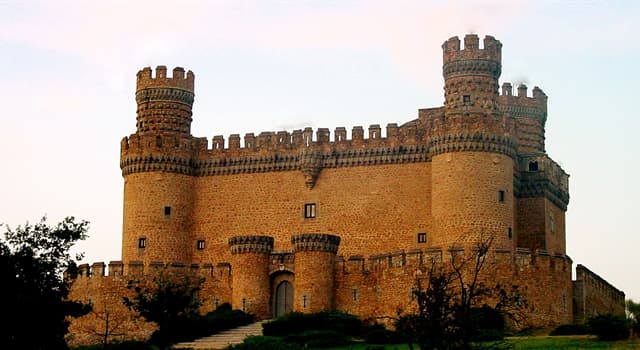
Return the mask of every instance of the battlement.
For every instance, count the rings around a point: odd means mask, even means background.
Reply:
[[[137,278],[147,275],[154,275],[163,272],[178,274],[186,274],[194,276],[207,277],[227,277],[231,275],[231,264],[224,262],[213,264],[209,263],[201,264],[186,264],[179,262],[162,262],[156,261],[145,264],[141,261],[132,261],[126,264],[121,261],[110,261],[108,265],[103,262],[95,262],[91,265],[87,263],[79,265],[77,278],[96,278],[101,277],[124,278]]]
[[[501,111],[517,118],[527,117],[532,118],[537,118],[542,120],[542,126],[546,122],[547,112],[547,103],[548,97],[539,87],[535,86],[532,91],[532,95],[528,97],[528,87],[522,83],[518,85],[516,94],[514,94],[513,87],[510,82],[503,82],[501,90],[501,94],[498,99]]]
[[[180,67],[175,67],[172,72],[172,77],[167,76],[167,66],[156,66],[155,75],[154,77],[151,67],[145,67],[137,73],[136,91],[137,91],[149,88],[177,88],[187,90],[193,92],[194,90],[194,75],[192,71],[185,72],[184,68]]]
[[[566,210],[569,200],[569,175],[563,170],[561,166],[545,154],[541,155],[528,155],[519,157],[518,164],[517,182],[515,188],[518,197],[522,198],[533,197],[546,197],[559,207]]]
[[[372,255],[366,258],[361,255],[353,255],[347,258],[342,256],[338,257],[338,271],[349,274],[358,273],[369,273],[395,270],[407,266],[417,267],[423,265],[450,263],[454,259],[462,259],[468,254],[475,254],[475,250],[471,249],[467,251],[462,247],[451,247],[444,249],[440,247],[432,247],[424,249],[413,249],[409,251],[398,251]],[[519,248],[514,251],[506,249],[490,249],[487,261],[487,265],[498,264],[519,270],[532,268],[537,269],[547,269],[551,271],[568,271],[572,265],[572,260],[568,256],[558,253],[552,253],[542,250],[531,251],[525,248]]]
[[[291,241],[294,247],[294,252],[305,251],[317,251],[333,253],[333,254],[337,253],[340,242],[340,237],[335,235],[315,233],[309,233],[307,234],[301,234],[292,236]]]
[[[496,78],[501,74],[501,52],[502,44],[492,36],[486,35],[483,41],[483,48],[480,48],[478,35],[472,34],[467,34],[464,38],[464,48],[461,49],[460,40],[457,36],[451,38],[444,42],[442,46],[443,52],[443,71],[445,78],[458,75],[465,75],[470,73],[481,74],[483,73]]]
[[[231,248],[231,253],[234,254],[249,253],[270,254],[273,249],[274,243],[274,238],[269,236],[249,235],[244,235],[240,236],[234,236],[229,239],[229,245]]]

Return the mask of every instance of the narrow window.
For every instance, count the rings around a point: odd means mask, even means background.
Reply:
[[[553,212],[550,212],[549,217],[549,227],[551,233],[555,232],[555,222]]]
[[[138,248],[145,248],[146,246],[146,238],[139,238],[138,243]]]
[[[499,190],[498,193],[498,198],[499,202],[504,202],[505,200],[505,191],[503,190]]]
[[[242,298],[242,311],[246,312],[246,298]]]
[[[165,206],[164,209],[164,215],[166,216],[170,216],[171,214],[171,207],[169,206]]]
[[[427,234],[423,232],[424,233],[418,233],[417,239],[418,243],[426,243],[427,241]]]
[[[538,171],[538,163],[537,161],[533,161],[529,163],[529,171]]]
[[[358,288],[354,287],[352,290],[352,295],[353,301],[358,301],[359,293]]]
[[[464,105],[469,105],[471,101],[471,99],[470,95],[463,95],[463,101]]]
[[[219,299],[218,297],[214,297],[213,301],[214,303],[214,310],[218,308],[219,304]]]
[[[198,240],[197,243],[197,249],[199,250],[203,250],[205,247],[205,240]]]
[[[306,219],[311,218],[315,218],[316,216],[316,204],[314,203],[306,203],[304,206],[304,218]]]
[[[303,295],[303,308],[307,308],[307,295],[305,295],[307,294]]]
[[[510,226],[508,229],[508,238],[511,240],[513,236],[512,228]]]

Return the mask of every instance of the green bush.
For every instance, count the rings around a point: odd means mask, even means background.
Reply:
[[[331,330],[312,330],[301,332],[303,333],[294,334],[284,337],[284,341],[288,343],[294,343],[299,345],[304,348],[318,348],[337,347],[347,345],[351,343],[349,336],[339,332]]]
[[[74,347],[73,350],[134,350],[157,350],[157,348],[146,342],[138,341],[127,341],[123,342],[116,342],[108,344],[104,349],[102,345],[98,345],[84,346]]]
[[[285,315],[273,321],[263,324],[263,334],[267,336],[278,336],[282,337],[293,334],[297,334],[312,330],[322,330],[333,331],[351,336],[357,336],[362,334],[362,321],[356,316],[346,313],[338,311],[323,311],[317,313],[305,314],[297,312],[293,312]]]
[[[169,333],[161,333],[157,331],[152,334],[150,342],[154,344],[168,344],[192,340],[200,337],[212,335],[223,331],[252,323],[254,319],[253,315],[237,310],[232,310],[230,304],[226,303],[219,306],[216,310],[204,315],[191,315],[180,319],[169,329]]]
[[[582,324],[564,324],[559,326],[553,330],[549,334],[550,336],[573,335],[585,335],[590,333],[590,329],[589,329],[588,325]]]
[[[591,330],[591,333],[597,336],[599,340],[606,341],[621,340],[628,339],[630,335],[630,325],[628,320],[621,316],[610,314],[601,314],[593,317],[589,319],[588,324]]]
[[[505,323],[503,315],[496,309],[486,305],[481,307],[471,309],[471,318],[474,326],[473,327],[474,333],[472,336],[473,341],[494,341],[503,339],[505,327]]]
[[[278,337],[266,336],[252,336],[245,339],[243,343],[227,347],[228,350],[303,350],[298,344],[293,344],[285,342],[284,340]]]
[[[404,342],[403,337],[397,332],[386,329],[384,326],[378,324],[371,327],[366,333],[364,337],[365,342],[371,344],[396,344]]]

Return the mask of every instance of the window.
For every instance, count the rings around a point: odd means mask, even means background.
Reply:
[[[533,161],[529,163],[528,170],[531,171],[538,171],[538,163],[537,161]]]
[[[138,248],[145,248],[146,246],[146,238],[139,238],[138,243]]]
[[[555,232],[555,221],[554,217],[553,212],[550,212],[549,217],[549,228],[551,233]]]
[[[164,209],[164,215],[166,216],[170,216],[171,214],[171,207],[169,206],[165,206]]]
[[[464,105],[470,105],[471,101],[471,99],[470,95],[463,95],[463,101]]]
[[[245,312],[247,311],[247,302],[246,298],[242,298],[242,311]]]
[[[205,247],[205,240],[198,240],[197,243],[197,249],[199,250],[203,250]]]
[[[513,232],[511,227],[509,227],[508,230],[508,238],[511,240],[513,237]]]
[[[352,290],[352,297],[353,301],[358,301],[359,296],[359,292],[357,287],[353,287]]]
[[[311,218],[315,218],[316,216],[316,204],[314,203],[306,203],[304,206],[304,218],[306,219]]]
[[[427,234],[425,233],[418,233],[417,238],[418,243],[426,243],[427,241]]]
[[[503,190],[499,190],[498,193],[498,198],[499,202],[504,202],[505,200],[505,191]]]
[[[302,299],[303,303],[303,308],[307,308],[308,302],[308,298],[306,294],[302,296],[304,297]]]

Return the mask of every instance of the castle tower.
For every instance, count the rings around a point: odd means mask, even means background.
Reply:
[[[513,135],[514,121],[510,118],[504,118],[498,107],[498,80],[501,70],[501,43],[489,35],[484,38],[484,48],[480,48],[478,36],[470,34],[465,36],[463,50],[457,37],[447,40],[443,45],[443,74],[445,82],[445,111],[440,126],[428,140],[432,157],[432,202],[433,228],[430,245],[443,247],[460,246],[472,248],[479,239],[494,238],[493,248],[513,249],[514,205],[514,188],[513,184],[514,162],[516,151]]]
[[[316,234],[301,234],[292,236],[295,257],[294,266],[296,276],[294,294],[294,311],[309,313],[334,309],[335,290],[334,285],[334,273],[335,259],[341,238],[335,235],[315,233]]]
[[[185,75],[184,68],[178,67],[174,68],[172,78],[167,77],[167,67],[158,65],[155,77],[153,77],[151,68],[147,67],[137,73],[136,97],[137,107],[137,134],[142,135],[147,134],[174,133],[186,136],[190,135],[190,127],[192,119],[192,107],[194,99],[194,74],[190,71]]]
[[[484,40],[484,48],[480,49],[478,35],[469,34],[464,37],[464,49],[460,49],[460,40],[456,37],[452,37],[443,44],[443,72],[445,83],[445,114],[449,116],[460,114],[469,115],[495,115],[498,111],[497,103],[498,95],[498,79],[501,73],[501,43],[491,36],[486,36]]]
[[[159,65],[153,77],[151,69],[147,67],[137,73],[136,95],[137,109],[136,133],[124,138],[121,143],[121,167],[124,180],[124,204],[122,258],[126,267],[130,261],[141,261],[148,265],[151,261],[187,263],[191,263],[192,240],[190,234],[193,211],[193,179],[192,175],[193,139],[190,134],[191,114],[194,95],[194,74],[189,71],[186,76],[183,68],[174,68],[172,77],[167,76],[167,68]]]
[[[274,238],[267,236],[236,236],[229,239],[229,244],[232,255],[231,263],[232,269],[232,308],[239,309],[254,314],[260,319],[266,319],[270,318],[270,286],[269,269],[270,255],[274,245]]]

